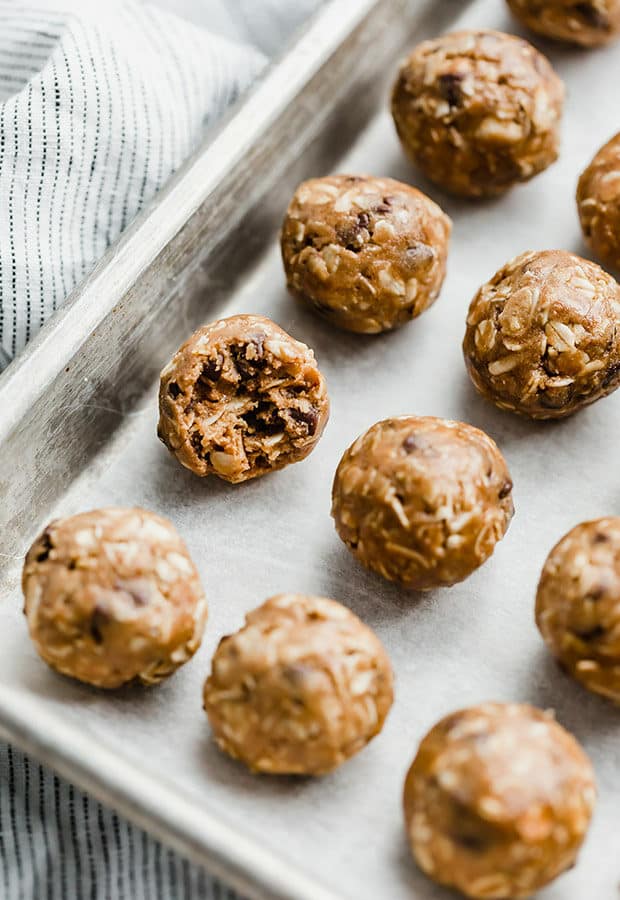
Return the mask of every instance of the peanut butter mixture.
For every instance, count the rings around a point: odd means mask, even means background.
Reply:
[[[614,391],[620,382],[620,287],[614,278],[594,263],[564,251],[526,252],[508,263],[480,288],[469,308],[463,351],[470,376],[478,392],[501,408],[539,419],[562,418]]]
[[[215,322],[196,331],[177,353],[161,374],[159,437],[184,466],[200,476],[214,474],[231,483],[242,482],[304,459],[316,445],[328,420],[329,406],[325,381],[318,368],[312,351],[267,318],[250,315],[239,315]]]
[[[57,671],[101,688],[116,688],[135,679],[152,685],[170,675],[198,650],[207,617],[206,603],[199,576],[183,541],[168,520],[142,509],[106,508],[52,521],[33,544],[26,557],[23,573],[24,610],[33,643],[43,659]]]
[[[381,729],[393,700],[393,679],[390,661],[376,635],[351,612],[334,600],[297,594],[283,594],[271,598],[247,615],[245,625],[236,634],[223,638],[213,658],[211,673],[204,688],[204,704],[219,747],[258,773],[319,775],[328,772],[362,749]]]
[[[558,157],[564,89],[562,82],[544,56],[523,39],[493,31],[460,31],[421,43],[403,63],[393,90],[392,111],[397,130],[406,153],[428,178],[447,191],[470,197],[500,194],[519,182],[526,181],[548,167]]]
[[[404,790],[404,806],[407,834],[416,862],[429,877],[472,898],[520,898],[530,896],[574,864],[589,824],[596,796],[593,768],[579,744],[551,715],[527,705],[488,703],[451,714],[439,722],[424,738],[406,778]]]
[[[376,333],[396,328],[418,316],[436,300],[445,276],[451,222],[438,205],[416,189],[392,179],[340,175],[306,181],[298,188],[287,211],[281,234],[281,249],[288,285],[293,294],[308,302],[326,318],[337,326],[359,333]]]
[[[383,421],[374,425],[345,452],[336,472],[332,493],[332,514],[340,538],[362,564],[406,588],[424,590],[459,583],[486,561],[507,529],[513,513],[512,482],[504,459],[492,439],[483,432],[467,424],[430,417],[404,416]]]
[[[551,652],[566,671],[590,690],[620,703],[620,518],[609,517],[577,525],[552,549],[543,568],[537,592],[536,619],[539,629]]]
[[[609,42],[620,34],[620,0],[507,0],[510,9],[523,24],[539,35],[556,40],[588,47],[595,47]]]
[[[580,177],[577,193],[577,203],[584,239],[595,254],[608,267],[620,271],[620,134],[617,134],[605,145],[599,151]]]

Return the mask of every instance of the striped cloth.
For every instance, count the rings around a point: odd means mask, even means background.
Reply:
[[[12,358],[94,265],[107,248],[191,152],[209,127],[256,75],[265,59],[258,51],[236,45],[161,10],[133,2],[77,3],[69,4],[0,2],[0,210],[0,342],[6,355]]]
[[[158,3],[219,31],[219,37],[165,11],[134,2],[74,0],[0,1],[0,323],[0,367],[18,352],[199,142],[207,129],[251,82],[265,63],[264,54],[242,42],[251,42],[271,54],[280,48],[289,33],[321,0],[162,0]],[[9,900],[234,900],[235,895],[208,875],[10,746],[0,744],[0,899]]]
[[[4,900],[238,900],[237,895],[193,865],[142,832],[13,748],[6,746],[0,751],[0,897]]]

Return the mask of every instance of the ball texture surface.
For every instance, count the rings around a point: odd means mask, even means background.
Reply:
[[[24,610],[32,640],[41,657],[56,671],[101,688],[116,688],[135,679],[149,685],[164,679],[193,656],[200,644],[207,616],[206,603],[199,576],[181,537],[168,520],[142,509],[106,508],[52,521],[33,544],[26,557],[23,573]]]
[[[538,587],[536,605],[536,623],[551,652],[565,670],[588,689],[620,703],[620,518],[610,517],[580,524],[567,533],[551,551],[544,565]]]
[[[492,31],[459,31],[419,44],[402,65],[392,93],[392,112],[398,134],[406,153],[425,176],[447,191],[467,197],[477,197],[500,194],[519,182],[527,181],[548,167],[558,157],[564,86],[546,58],[527,42],[514,36]]]
[[[487,434],[469,425],[433,417],[402,416],[376,423],[344,453],[335,476],[332,493],[332,513],[338,533],[351,552],[363,565],[406,588],[420,590],[452,585],[463,580],[487,560],[506,531],[513,513],[512,482],[504,459],[496,445]]]
[[[319,440],[330,414],[326,384],[311,349],[293,338],[268,318],[252,315],[237,315],[198,329],[179,350],[161,374],[158,435],[182,465],[201,477],[214,474],[231,483],[239,483],[284,467],[307,457]]]
[[[337,326],[354,332],[375,333],[393,329],[418,316],[436,300],[445,277],[451,222],[438,205],[418,190],[393,179],[339,175],[306,181],[299,186],[289,206],[281,233],[281,250],[289,288],[294,295],[306,301]]]
[[[620,287],[614,278],[594,263],[566,251],[527,252],[509,262],[481,287],[469,307],[463,350],[468,372],[478,392],[501,408],[537,419],[562,418],[613,392],[620,382]]]
[[[548,714],[527,705],[490,703],[452,713],[441,721],[424,737],[405,781],[404,804],[407,835],[417,864],[431,879],[473,898],[518,898],[530,896],[573,864],[589,825],[596,794],[592,765],[575,739]]]
[[[577,203],[584,239],[597,257],[606,265],[620,272],[620,134],[617,134],[600,150],[580,177],[577,193]]]
[[[609,42],[620,34],[620,0],[562,0],[507,0],[509,6],[514,15],[527,27],[543,37],[588,47],[595,47]]]
[[[390,662],[377,636],[350,611],[334,600],[298,594],[283,594],[271,598],[247,615],[244,627],[221,641],[212,660],[212,669],[204,690],[204,706],[220,748],[258,773],[317,775],[331,771],[363,748],[381,730],[393,699],[393,678]]]

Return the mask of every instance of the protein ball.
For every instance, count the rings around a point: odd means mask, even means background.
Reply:
[[[212,670],[204,688],[204,706],[220,748],[258,773],[316,775],[329,772],[362,749],[381,730],[393,699],[393,677],[390,662],[377,636],[352,613],[334,600],[298,594],[283,594],[273,597],[247,615],[243,629],[221,641],[213,658]]]
[[[218,321],[197,330],[179,350],[161,374],[159,401],[160,414],[158,435],[183,466],[200,476],[214,474],[231,483],[238,483],[283,468],[308,456],[318,442],[330,414],[325,381],[317,366],[313,352],[267,318],[251,315],[239,315]]]
[[[115,688],[135,680],[151,685],[164,679],[192,657],[200,645],[207,616],[207,606],[198,573],[181,538],[168,520],[142,509],[106,508],[52,521],[33,544],[26,557],[22,580],[26,616],[31,637],[39,654],[54,670],[100,688]]]
[[[550,553],[543,568],[538,588],[536,604],[536,623],[547,645],[564,670],[590,690],[620,703],[620,518],[611,517],[579,524],[563,537]]]
[[[539,35],[556,40],[591,47],[602,45],[617,37],[620,32],[620,0],[544,0],[507,0],[508,5],[515,16],[527,27]]]
[[[528,180],[548,167],[558,157],[564,86],[546,58],[524,40],[495,31],[461,31],[420,43],[402,65],[392,94],[392,112],[399,137],[408,156],[429,179],[448,191],[468,197],[500,194],[519,182]]]
[[[463,351],[470,377],[480,394],[501,408],[537,419],[562,418],[614,391],[620,382],[620,285],[596,264],[568,252],[555,250],[525,253],[505,265],[478,291],[469,308]]]
[[[418,316],[436,300],[445,276],[451,221],[433,201],[415,188],[392,179],[339,175],[304,182],[297,190],[288,209],[281,233],[281,250],[288,286],[293,294],[308,302],[337,326],[358,333],[376,333],[396,328]]]
[[[414,857],[422,870],[433,880],[473,898],[519,898],[529,896],[573,865],[588,827],[596,797],[595,781],[591,764],[576,740],[550,715],[527,705],[489,703],[453,713],[440,721],[423,739],[404,784],[404,808],[407,833]]]
[[[620,270],[620,134],[617,134],[600,150],[580,177],[577,193],[577,203],[584,239],[591,249],[607,266]]]
[[[513,514],[512,483],[505,461],[493,440],[485,433],[467,424],[431,417],[404,416],[385,420],[374,425],[345,452],[336,471],[332,492],[332,513],[338,534],[353,554],[363,565],[409,589],[422,590],[451,585],[465,579],[491,555],[496,544],[505,534]]]

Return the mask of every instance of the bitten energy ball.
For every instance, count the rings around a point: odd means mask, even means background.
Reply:
[[[405,151],[426,176],[446,190],[463,196],[477,197],[502,193],[516,183],[528,180],[549,166],[558,156],[564,88],[547,59],[528,43],[516,37],[492,31],[461,31],[421,43],[403,64],[393,90],[392,111],[397,130]]]
[[[281,250],[289,288],[294,294],[307,301],[336,325],[354,332],[375,333],[395,328],[418,316],[436,300],[444,279],[451,222],[438,205],[416,189],[392,179],[340,175],[307,181],[298,188],[288,209],[281,233]]]
[[[376,635],[346,608],[332,600],[297,594],[284,594],[273,597],[246,616],[246,624],[240,631],[223,639],[216,650],[204,692],[204,706],[220,748],[255,771],[276,774],[320,775],[333,769],[363,748],[382,728],[393,699],[393,678],[390,662]]]
[[[294,339],[269,319],[252,315],[240,315],[215,322],[196,331],[180,349],[162,372],[159,399],[160,416],[158,435],[183,466],[200,476],[214,474],[230,483],[242,482],[304,459],[318,442],[329,416],[329,405],[325,381],[317,366],[313,352],[304,344]]]
[[[620,285],[596,264],[564,251],[526,252],[505,265],[480,289],[470,305],[463,348],[467,368],[477,390],[498,407],[538,419],[562,418],[614,391],[620,382]]]
[[[208,612],[199,576],[182,539],[167,520],[142,509],[106,508],[52,521],[33,544],[26,557],[23,573],[24,610],[32,639],[41,657],[56,671],[101,688],[116,688],[135,679],[149,685],[162,680],[191,658],[200,644]]]
[[[586,242],[605,265],[620,271],[620,134],[616,134],[596,155],[579,180],[577,195],[578,209],[584,238]]]
[[[545,37],[588,47],[592,47],[604,44],[617,37],[620,32],[620,0],[543,0],[507,0],[509,7],[517,18],[527,27],[536,33]]]
[[[490,703],[453,713],[439,722],[423,740],[405,781],[404,806],[407,833],[417,865],[433,880],[473,898],[518,898],[530,896],[573,864],[588,828],[596,793],[592,764],[576,741],[551,715],[526,705]]]
[[[590,690],[610,698],[620,704],[620,518],[604,518],[575,526],[552,550],[543,568],[537,594],[536,619],[539,629],[550,650],[565,670]]]
[[[451,585],[464,579],[485,562],[507,530],[513,513],[512,484],[505,461],[492,439],[483,432],[467,424],[430,417],[405,416],[386,420],[374,425],[345,452],[337,469],[332,490],[332,514],[340,538],[362,564],[406,588],[420,590]]]

